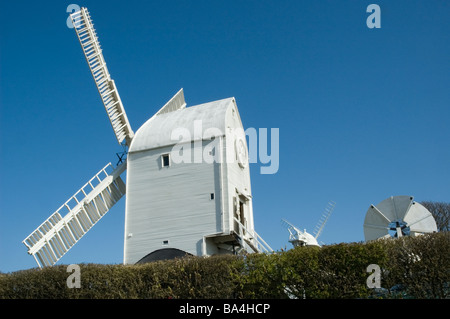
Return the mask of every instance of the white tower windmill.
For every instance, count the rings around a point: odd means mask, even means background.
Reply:
[[[415,236],[427,233],[437,232],[437,226],[433,215],[423,206],[419,203],[415,202],[413,196],[403,196],[392,196],[380,202],[379,204],[370,206],[366,213],[363,227],[366,241],[374,240],[379,238],[383,238],[409,236]]]
[[[272,250],[254,230],[251,189],[246,139],[235,100],[230,98],[187,108],[182,89],[134,134],[129,123],[115,83],[110,77],[90,15],[86,7],[81,10],[70,15],[82,48],[111,124],[119,144],[129,147],[128,158],[115,168],[110,163],[102,169],[23,241],[39,267],[53,265],[126,194],[124,263],[133,263],[171,257],[182,254],[189,254],[202,256],[240,251],[255,252]],[[127,167],[127,188],[120,177]]]
[[[327,205],[324,212],[321,217],[314,231],[314,235],[311,234],[305,231],[307,230],[302,231],[286,220],[282,218],[282,225],[288,229],[289,233],[289,242],[291,242],[294,247],[301,246],[320,246],[317,240],[321,234],[325,226],[325,225],[334,209],[336,202],[330,201]]]
[[[286,220],[282,218],[282,225],[286,227],[288,229],[289,233],[289,241],[294,247],[301,246],[320,246],[318,243],[316,238],[312,235],[306,232],[306,229],[303,231],[300,230],[292,224]]]

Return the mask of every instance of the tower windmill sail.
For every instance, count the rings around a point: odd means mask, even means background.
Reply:
[[[325,226],[325,225],[332,213],[336,204],[334,201],[330,201],[327,205],[324,212],[321,217],[313,232],[316,239],[320,236]]]
[[[128,146],[129,146],[134,135],[130,125],[121,100],[117,89],[114,80],[112,80],[108,71],[96,33],[89,12],[85,7],[80,10],[70,15],[77,35],[93,77],[112,126],[119,144],[125,139]]]
[[[289,232],[289,242],[291,242],[294,247],[301,246],[319,246],[317,239],[321,234],[325,225],[329,218],[336,204],[334,201],[330,201],[327,205],[324,212],[319,220],[314,231],[314,235],[311,234],[305,231],[307,230],[302,231],[286,220],[282,218],[282,224]]]
[[[423,206],[419,203],[415,202],[413,196],[400,195],[387,198],[376,205],[371,205],[367,211],[364,222],[364,233],[366,241],[374,240],[379,238],[383,238],[409,236],[415,236],[426,233],[436,232],[437,228],[435,220],[431,213]]]

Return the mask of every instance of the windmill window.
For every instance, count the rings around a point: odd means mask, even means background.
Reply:
[[[161,157],[161,161],[162,167],[169,167],[170,165],[170,155],[168,154],[163,154]]]
[[[163,243],[163,245],[168,245],[169,244],[169,240],[164,240]]]
[[[214,200],[214,193],[211,193],[210,195],[210,199],[213,200]]]

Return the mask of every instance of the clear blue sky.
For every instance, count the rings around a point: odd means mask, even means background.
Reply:
[[[0,271],[7,272],[36,267],[34,259],[28,255],[21,241],[109,161],[116,163],[116,152],[120,151],[74,31],[66,26],[67,6],[72,3],[89,7],[111,76],[115,80],[132,127],[135,131],[182,87],[189,106],[234,96],[245,128],[280,128],[279,172],[272,175],[260,175],[261,163],[250,164],[256,231],[275,249],[290,248],[287,231],[279,224],[282,217],[311,233],[328,201],[333,199],[337,205],[319,240],[326,244],[363,241],[363,221],[368,207],[392,195],[413,195],[417,201],[450,201],[450,34],[450,1],[278,1],[71,1],[2,1],[0,12]],[[101,263],[122,263],[123,254],[124,198],[59,262],[65,264],[86,262]],[[381,7],[381,29],[368,29],[366,8],[373,2]]]

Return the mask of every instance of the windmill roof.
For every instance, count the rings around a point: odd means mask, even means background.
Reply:
[[[229,107],[236,104],[234,97],[220,100],[180,109],[166,113],[155,115],[145,122],[137,131],[129,148],[129,152],[135,152],[162,147],[179,143],[181,139],[180,135],[183,134],[183,138],[189,137],[192,141],[206,134],[210,137],[221,136],[225,134],[226,122],[226,113]]]

